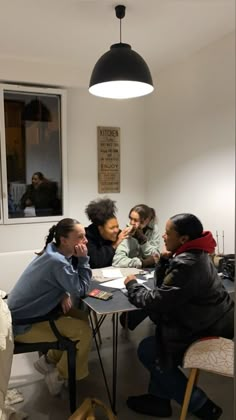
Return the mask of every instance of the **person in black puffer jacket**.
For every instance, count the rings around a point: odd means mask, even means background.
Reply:
[[[218,276],[209,254],[213,254],[216,243],[211,233],[204,231],[201,223],[197,217],[191,214],[179,214],[170,218],[166,224],[166,231],[163,237],[165,246],[155,270],[155,286],[153,290],[148,290],[142,285],[137,283],[135,276],[128,276],[125,282],[130,302],[139,308],[145,309],[152,320],[156,325],[156,336],[145,338],[139,345],[138,354],[141,361],[150,373],[150,380],[148,394],[129,397],[127,401],[129,408],[141,413],[161,417],[170,417],[172,412],[170,401],[174,399],[182,406],[186,387],[187,379],[179,368],[185,352],[191,343],[201,338],[212,336],[221,336],[232,340],[234,333],[234,304]],[[200,388],[195,387],[190,400],[189,411],[199,418],[207,420],[216,420],[222,415],[222,409],[212,402]]]

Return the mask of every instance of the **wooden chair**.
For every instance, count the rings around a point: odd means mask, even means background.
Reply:
[[[78,409],[73,414],[68,420],[95,420],[99,417],[97,417],[97,411],[96,409],[98,408],[101,415],[101,411],[103,412],[103,416],[98,418],[103,418],[105,420],[105,418],[108,420],[117,420],[117,416],[113,413],[109,407],[105,405],[102,401],[95,398],[86,398]]]
[[[220,375],[232,377],[234,376],[234,341],[220,337],[210,337],[208,338],[199,340],[191,345],[186,352],[184,357],[183,366],[185,368],[189,368],[190,372],[187,385],[184,399],[181,413],[180,420],[185,420],[187,415],[189,403],[191,397],[193,386],[196,385],[201,370],[211,372]]]
[[[14,346],[14,354],[17,354],[33,352],[39,352],[45,354],[50,350],[54,349],[62,351],[67,351],[68,371],[68,386],[69,390],[70,410],[72,414],[76,408],[76,352],[78,351],[76,348],[78,341],[73,341],[68,338],[61,335],[56,326],[55,320],[61,315],[53,312],[45,316],[14,321],[12,325],[19,325],[34,324],[39,322],[48,321],[53,332],[55,336],[55,341],[51,342],[42,342],[24,343],[15,341]]]

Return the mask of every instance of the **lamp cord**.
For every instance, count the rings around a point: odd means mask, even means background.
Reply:
[[[117,5],[115,8],[116,16],[120,21],[120,43],[122,43],[122,30],[121,19],[124,18],[125,14],[125,9],[126,9],[124,5]]]

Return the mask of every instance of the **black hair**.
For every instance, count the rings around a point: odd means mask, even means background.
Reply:
[[[174,225],[176,232],[180,235],[187,235],[191,241],[192,240],[201,237],[203,230],[203,226],[201,222],[195,215],[186,213],[183,213],[172,216],[170,219]]]
[[[45,245],[42,251],[36,254],[38,255],[42,255],[48,244],[52,242],[54,240],[57,247],[60,246],[60,237],[67,237],[70,232],[74,230],[75,225],[81,223],[75,219],[69,218],[64,218],[55,225],[54,225],[49,229],[49,233],[47,237],[46,238]]]
[[[34,172],[32,176],[32,177],[36,175],[37,177],[38,175],[38,177],[41,181],[45,180],[45,178],[42,172]]]
[[[157,219],[156,218],[156,214],[154,209],[144,204],[139,204],[137,205],[136,205],[131,209],[129,213],[129,218],[133,211],[137,212],[139,215],[141,223],[142,222],[148,218],[151,220]]]
[[[116,218],[117,206],[116,208],[115,201],[114,201],[108,198],[101,198],[103,199],[99,199],[91,201],[87,206],[85,210],[85,212],[89,220],[97,226],[104,226],[105,224],[109,219]]]

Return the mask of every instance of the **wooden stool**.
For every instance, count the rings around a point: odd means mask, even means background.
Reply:
[[[234,376],[234,341],[220,337],[208,337],[208,338],[199,340],[191,345],[186,352],[184,357],[183,364],[183,368],[189,368],[190,372],[182,408],[180,420],[185,420],[187,415],[189,403],[191,397],[193,386],[197,384],[198,377],[200,373],[200,370],[211,372],[220,375],[232,377]]]

